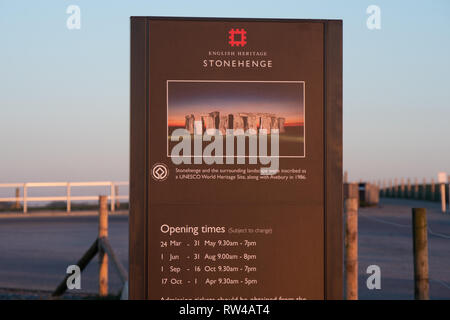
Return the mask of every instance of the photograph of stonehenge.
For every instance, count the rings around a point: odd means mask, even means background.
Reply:
[[[264,129],[267,134],[271,134],[271,130],[278,130],[279,133],[285,133],[285,118],[277,116],[275,113],[250,113],[242,112],[230,114],[222,114],[218,111],[214,111],[209,113],[196,115],[192,114],[186,115],[185,128],[191,134],[203,134],[205,129],[208,134],[213,134],[216,129],[223,135],[227,134],[227,129],[231,129],[236,134],[247,132],[250,134],[257,134],[259,129]]]
[[[168,124],[167,128],[168,140],[168,150],[176,143],[170,140],[172,132],[176,129],[186,129],[186,134],[195,135],[213,135],[219,133],[225,135],[230,133],[235,136],[246,135],[258,135],[263,129],[268,136],[277,131],[279,135],[279,153],[281,157],[305,157],[304,82],[279,82],[211,81],[168,81],[167,92],[167,104]]]

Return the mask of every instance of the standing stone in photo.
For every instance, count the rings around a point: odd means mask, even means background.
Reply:
[[[257,134],[258,124],[258,118],[255,114],[251,113],[248,115],[247,121],[249,134]]]
[[[197,135],[203,135],[203,130],[204,124],[203,117],[199,114],[194,114],[194,134]]]
[[[214,134],[215,126],[215,121],[214,116],[210,115],[212,114],[208,114],[202,116],[206,131],[207,134],[212,135]]]
[[[265,129],[267,134],[270,134],[271,125],[272,121],[271,122],[271,117],[270,117],[266,115],[262,115],[261,118],[261,122],[260,129]]]
[[[185,128],[190,134],[194,134],[194,115],[192,114],[185,116],[186,120],[185,121]]]
[[[242,117],[238,114],[233,114],[233,126],[234,134],[243,134],[244,132],[244,122]]]
[[[278,123],[279,131],[280,133],[284,133],[285,131],[285,119],[284,117],[280,117],[279,119],[278,117]]]
[[[280,118],[274,116],[272,117],[271,118],[271,129],[279,129],[279,123],[278,119]]]
[[[212,117],[214,126],[215,129],[219,129],[220,117],[220,112],[216,111],[214,111],[208,114]]]
[[[219,121],[219,130],[222,135],[224,135],[226,134],[226,130],[229,129],[229,118],[226,114],[225,116],[220,116]]]

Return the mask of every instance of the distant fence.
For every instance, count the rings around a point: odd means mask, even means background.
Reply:
[[[128,200],[128,195],[119,195],[118,191],[119,186],[129,186],[128,182],[99,181],[95,182],[39,182],[17,183],[0,183],[0,188],[15,188],[16,192],[15,197],[8,197],[0,198],[0,202],[10,202],[14,203],[14,207],[18,209],[22,203],[23,213],[27,213],[28,209],[28,202],[35,202],[62,201],[66,202],[67,213],[71,211],[71,203],[74,201],[87,201],[98,200],[98,194],[85,196],[71,196],[72,187],[99,187],[103,186],[109,187],[109,195],[106,196],[110,203],[110,210],[115,212],[116,203],[120,200]],[[45,188],[48,187],[62,187],[66,188],[66,196],[52,196],[28,197],[28,191],[31,188]]]
[[[394,179],[389,181],[377,182],[380,187],[380,197],[397,198],[412,199],[432,201],[441,202],[441,197],[440,184],[435,183],[433,179],[429,183],[425,178],[420,183],[418,179],[411,180],[411,179]],[[449,194],[449,188],[448,183],[445,187],[445,194]]]
[[[379,188],[376,184],[370,183],[366,183],[360,182],[362,183],[344,183],[343,187],[344,199],[348,199],[350,198],[358,200],[358,206],[370,206],[379,204],[379,200],[380,192]]]

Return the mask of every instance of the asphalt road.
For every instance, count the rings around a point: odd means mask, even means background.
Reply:
[[[359,291],[360,299],[413,299],[414,292],[413,271],[411,207],[425,207],[428,211],[428,221],[431,231],[429,238],[430,292],[432,299],[450,299],[450,214],[445,215],[439,212],[439,204],[419,201],[383,199],[379,208],[361,208],[359,212]],[[97,236],[97,217],[68,217],[14,218],[0,219],[0,288],[22,288],[40,290],[54,290],[65,275],[67,266],[75,263],[89,247]],[[109,222],[109,237],[113,248],[124,266],[128,267],[128,216],[111,216]],[[97,257],[82,274],[81,292],[98,293]],[[366,269],[369,265],[378,265],[381,269],[381,290],[369,290],[366,285],[367,276]],[[120,280],[110,264],[110,292],[118,292],[121,287]]]
[[[450,213],[444,214],[440,212],[440,204],[430,202],[409,200],[387,199],[382,199],[379,208],[360,208],[359,213],[359,299],[414,299],[414,281],[412,231],[412,218],[411,207],[427,208],[427,217],[429,229],[428,235],[430,292],[431,299],[450,299]],[[378,265],[381,270],[381,290],[368,290],[366,283],[368,276],[366,270],[369,265]]]
[[[40,290],[54,290],[64,277],[68,265],[76,264],[77,261],[91,245],[98,235],[98,217],[92,216],[90,217],[62,217],[56,218],[52,217],[9,219],[0,219],[0,288],[22,288]],[[128,270],[128,216],[109,216],[109,240],[116,254]],[[81,278],[81,292],[88,292],[93,293],[98,292],[98,260],[96,256],[83,272]],[[121,282],[110,262],[109,273],[109,291],[116,294],[121,289]]]

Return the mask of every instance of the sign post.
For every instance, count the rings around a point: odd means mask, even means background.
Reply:
[[[446,172],[439,172],[438,175],[438,182],[440,185],[441,200],[441,204],[442,212],[445,213],[446,211],[446,185],[448,182],[448,177]],[[450,190],[449,192],[449,200],[450,198]]]
[[[131,17],[131,56],[130,261],[130,299],[177,299],[343,299],[342,132],[342,20],[294,20]]]

